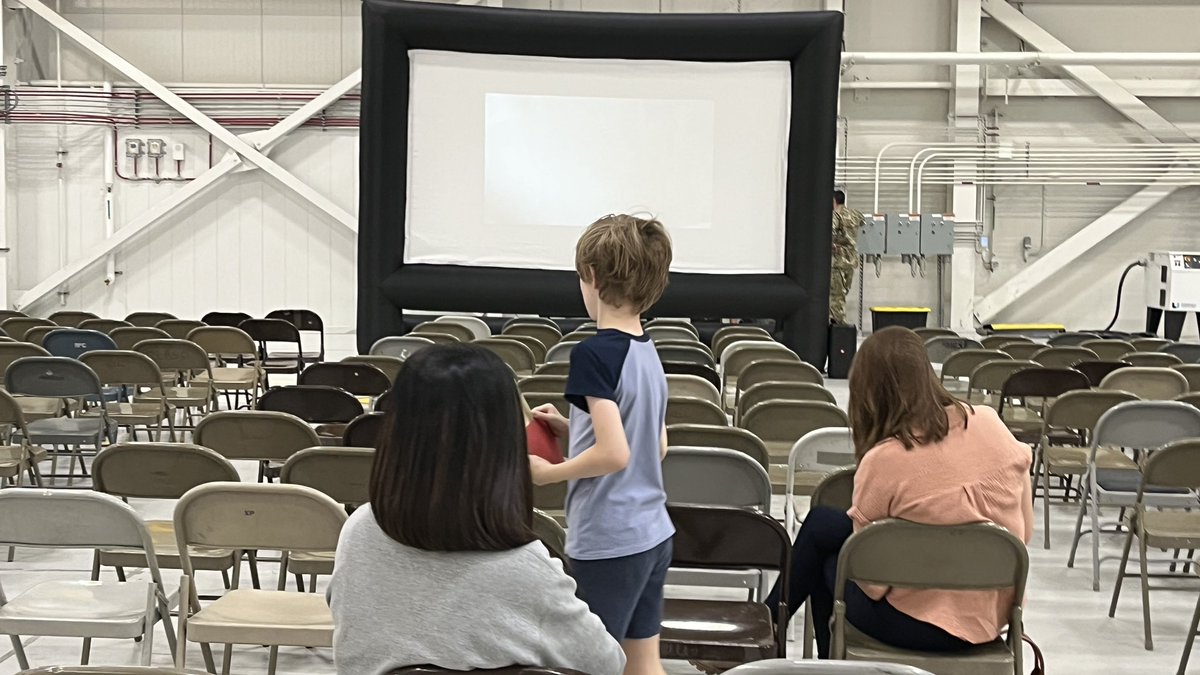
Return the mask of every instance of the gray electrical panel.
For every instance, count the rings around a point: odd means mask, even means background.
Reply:
[[[859,255],[871,256],[885,254],[886,223],[884,217],[876,215],[877,216],[865,216],[862,224],[859,229],[857,241],[857,247]]]
[[[941,214],[920,214],[920,253],[925,256],[948,255],[953,254],[954,228],[953,221],[948,220]]]
[[[919,221],[912,218],[907,214],[886,214],[886,255],[917,255],[921,254],[920,241],[920,226]]]

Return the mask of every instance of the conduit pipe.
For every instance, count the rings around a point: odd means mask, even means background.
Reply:
[[[858,65],[996,65],[1019,66],[1123,65],[1156,65],[1160,66],[1191,65],[1200,65],[1200,52],[1035,52],[844,52],[841,59],[843,70]]]

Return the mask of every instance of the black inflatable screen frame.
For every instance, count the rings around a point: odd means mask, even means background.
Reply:
[[[822,364],[826,355],[831,241],[831,194],[834,177],[836,110],[843,17],[834,11],[749,14],[637,14],[499,9],[429,4],[404,0],[365,0],[362,6],[363,24],[359,236],[358,347],[365,353],[377,338],[403,333],[403,309],[428,310],[582,315],[584,311],[574,272],[404,263],[410,49],[577,58],[651,59],[689,61],[789,61],[792,79],[792,102],[787,157],[784,273],[741,275],[672,274],[668,291],[650,313],[665,316],[775,318],[782,327],[781,339],[807,361]]]

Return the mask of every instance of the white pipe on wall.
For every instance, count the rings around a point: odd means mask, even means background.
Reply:
[[[958,52],[843,52],[841,61],[846,68],[856,65],[1092,65],[1153,65],[1164,66],[1187,65],[1200,65],[1200,52]]]
[[[117,156],[116,151],[116,134],[114,129],[114,133],[104,133],[104,153],[103,157],[105,192],[104,199],[104,231],[106,240],[112,237],[115,232],[115,221],[113,191],[116,167],[113,158]],[[106,286],[111,286],[116,280],[115,257],[112,253],[106,257],[104,282]],[[112,86],[109,81],[104,84],[104,92],[112,92]]]

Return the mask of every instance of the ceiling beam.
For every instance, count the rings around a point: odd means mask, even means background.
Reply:
[[[1061,79],[1029,78],[999,79],[993,78],[987,81],[985,87],[985,95],[991,97],[1094,97],[1096,93],[1075,80]],[[1188,79],[1117,79],[1116,83],[1136,96],[1141,97],[1183,98],[1200,97],[1200,80]]]

